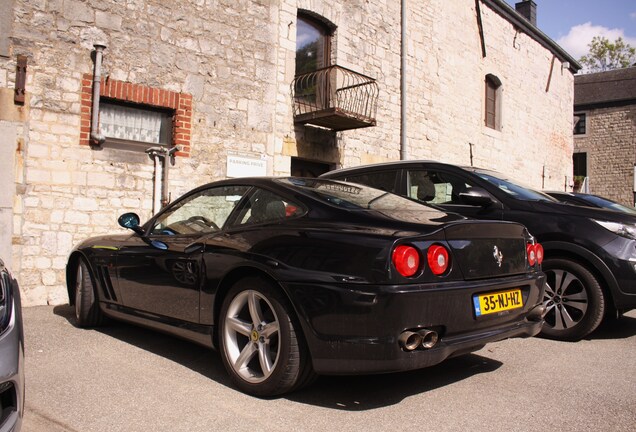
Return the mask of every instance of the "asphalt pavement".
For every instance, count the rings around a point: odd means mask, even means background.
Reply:
[[[221,363],[218,353],[173,337],[125,324],[114,324],[98,329],[84,330],[73,326],[72,309],[68,306],[24,308],[26,347],[26,409],[23,432],[212,431],[584,431],[596,430],[632,432],[636,430],[636,310],[627,314],[615,325],[603,327],[584,340],[576,343],[559,342],[538,338],[508,340],[490,344],[476,353],[452,359],[431,368],[396,374],[348,377],[320,377],[313,385],[298,392],[272,399],[259,399],[240,393],[233,388]]]

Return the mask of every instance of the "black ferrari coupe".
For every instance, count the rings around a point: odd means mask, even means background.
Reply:
[[[384,191],[357,184],[321,179],[287,178],[244,178],[215,182],[196,188],[171,204],[142,225],[136,213],[122,214],[118,223],[132,232],[88,239],[71,252],[67,268],[68,295],[79,326],[98,326],[107,318],[134,323],[170,333],[219,350],[226,369],[239,390],[258,396],[272,396],[299,389],[319,374],[368,374],[408,370],[434,365],[451,356],[477,351],[489,342],[515,337],[532,337],[542,329],[544,310],[542,302],[545,277],[540,268],[543,251],[520,223],[469,220]]]

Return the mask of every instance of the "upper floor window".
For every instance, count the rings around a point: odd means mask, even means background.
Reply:
[[[573,131],[574,135],[582,135],[586,134],[586,114],[584,113],[575,113],[574,116],[574,126]]]
[[[298,16],[297,26],[296,47],[296,65],[295,72],[297,76],[311,72],[330,65],[330,40],[332,31],[328,26],[317,19],[304,14]]]
[[[501,106],[501,88],[502,84],[498,77],[491,74],[487,74],[485,80],[485,125],[490,128],[498,130],[500,129]]]

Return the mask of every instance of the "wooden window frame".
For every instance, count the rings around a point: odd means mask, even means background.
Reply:
[[[307,10],[299,10],[297,16],[297,20],[302,20],[313,27],[321,33],[324,42],[323,51],[323,60],[322,58],[323,65],[319,69],[331,66],[332,62],[331,53],[334,34],[336,28],[335,24],[332,23],[320,16]]]
[[[484,114],[484,125],[489,128],[496,130],[501,130],[501,95],[502,83],[496,75],[488,74],[485,78],[485,91]]]

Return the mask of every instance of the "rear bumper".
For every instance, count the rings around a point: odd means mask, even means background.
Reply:
[[[531,337],[539,334],[544,321],[536,322],[525,321],[508,326],[481,332],[476,332],[455,337],[442,338],[436,346],[428,350],[419,349],[409,352],[398,349],[398,345],[394,343],[387,344],[383,347],[376,345],[360,345],[356,347],[350,346],[346,349],[339,350],[344,359],[319,358],[314,360],[314,367],[317,372],[323,374],[367,374],[393,372],[418,369],[436,365],[448,358],[477,351],[488,343],[516,337]]]
[[[310,349],[315,372],[323,374],[359,374],[392,372],[416,369],[434,365],[450,357],[479,350],[487,343],[514,337],[531,337],[539,333],[543,324],[542,316],[537,316],[535,308],[541,304],[545,276],[541,273],[495,280],[427,285],[404,285],[386,286],[351,284],[317,285],[287,284],[286,287],[298,308],[297,312]],[[477,318],[473,306],[473,295],[503,290],[520,287],[523,298],[523,308]],[[439,333],[438,343],[431,349],[418,348],[412,351],[404,350],[397,339],[404,330],[433,329]]]

